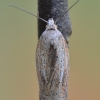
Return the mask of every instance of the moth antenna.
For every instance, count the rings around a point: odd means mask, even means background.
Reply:
[[[35,15],[28,11],[18,7],[11,4],[8,4],[8,6],[11,6],[18,9],[30,14],[38,18],[47,23],[49,22],[43,19],[38,16]]]
[[[55,23],[57,23],[58,20],[66,13],[75,5],[76,5],[76,2],[77,4],[79,0],[77,0],[67,11],[63,12],[63,14],[56,19]]]

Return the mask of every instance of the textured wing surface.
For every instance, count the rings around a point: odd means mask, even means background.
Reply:
[[[60,31],[56,30],[48,30],[43,32],[38,42],[37,48],[36,51],[36,60],[37,72],[39,84],[39,87],[40,93],[43,99],[41,100],[68,100],[66,99],[67,97],[68,82],[69,70],[69,54],[68,47],[65,40]],[[57,98],[58,97],[60,98]]]

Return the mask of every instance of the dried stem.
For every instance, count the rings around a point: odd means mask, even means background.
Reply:
[[[58,28],[57,34],[54,33],[56,32],[50,31],[45,31],[46,27],[46,23],[38,19],[38,39],[39,39],[36,52],[36,61],[37,71],[39,86],[39,100],[68,100],[68,86],[69,68],[69,49],[67,43],[68,43],[68,39],[72,32],[71,28],[71,24],[68,12],[59,20],[58,20],[56,24],[57,24]],[[47,21],[49,18],[53,18],[55,22],[55,20],[66,11],[68,10],[68,0],[38,0],[38,12],[39,16]],[[55,35],[52,35],[53,34]]]

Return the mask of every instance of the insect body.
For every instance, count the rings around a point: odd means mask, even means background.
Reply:
[[[36,51],[36,60],[37,72],[39,84],[40,96],[41,99],[39,100],[67,100],[68,83],[69,69],[69,54],[68,47],[64,38],[60,31],[58,30],[56,24],[55,26],[54,21],[53,19],[49,19],[47,24],[46,29],[42,34],[38,42],[37,48]]]
[[[65,39],[62,34],[57,28],[58,27],[54,24],[54,20],[52,18],[47,21],[39,17],[38,18],[46,22],[47,24],[45,31],[41,35],[37,45],[36,52],[36,63],[37,71],[39,86],[39,90],[40,100],[68,100],[68,86],[69,68],[69,51],[68,46],[65,40]],[[55,22],[55,23],[70,9],[80,0],[77,0],[71,7],[60,16],[58,18]],[[36,17],[38,17],[37,16],[23,9],[13,5],[9,5],[26,12]]]

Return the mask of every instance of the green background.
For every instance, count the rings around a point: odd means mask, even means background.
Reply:
[[[14,8],[7,6],[7,4],[13,4],[29,11],[37,15],[37,1],[35,0],[0,0],[0,100],[38,100],[38,86],[36,70],[35,59],[35,54],[37,42],[37,18],[34,17],[24,12],[18,10]],[[68,100],[100,100],[100,46],[100,31],[99,33],[100,25],[100,0],[80,0],[78,4],[76,5],[69,11],[72,25],[73,32],[70,38],[70,68],[69,87],[69,93]],[[69,0],[69,8],[73,3],[77,0]]]

